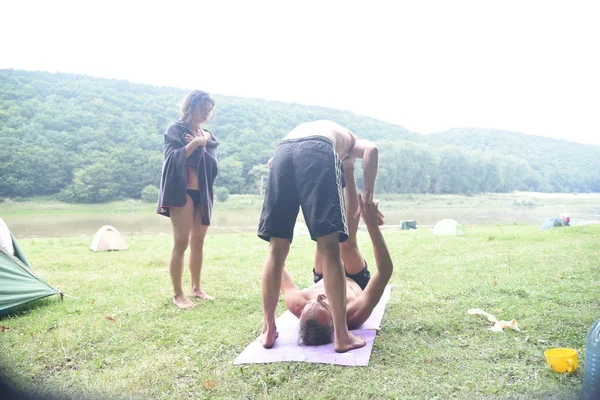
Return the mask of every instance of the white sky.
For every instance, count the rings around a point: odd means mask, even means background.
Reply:
[[[504,129],[600,145],[600,1],[473,0],[409,1],[264,1],[260,0],[164,1],[38,1],[4,1],[0,9],[0,68],[67,72],[160,85],[204,89],[214,93],[302,103],[349,110],[398,124],[422,134],[457,127],[474,127]]]

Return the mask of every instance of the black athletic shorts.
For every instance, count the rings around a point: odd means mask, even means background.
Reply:
[[[368,270],[368,266],[366,260],[364,262],[364,268],[356,274],[349,274],[345,272],[346,277],[350,278],[356,282],[363,291],[369,282],[371,278],[370,271]],[[323,274],[317,274],[314,267],[313,270],[314,284],[323,279]]]
[[[269,174],[268,184],[259,223],[258,236],[267,241],[272,237],[288,239],[291,241],[299,209],[301,207],[312,240],[335,233],[339,233],[339,241],[343,242],[348,238],[343,190],[344,182],[342,164],[330,140],[322,136],[311,136],[297,139],[283,140],[277,147],[274,153]]]

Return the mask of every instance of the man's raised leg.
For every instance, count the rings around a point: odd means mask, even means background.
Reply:
[[[263,347],[268,348],[272,348],[278,335],[275,321],[275,311],[279,298],[282,276],[282,272],[286,258],[289,252],[290,242],[288,239],[274,238],[270,238],[268,253],[266,261],[263,270],[261,281],[263,312],[263,330],[261,339]]]
[[[339,244],[339,233],[335,233],[329,235],[317,238],[317,247],[323,263],[324,283],[325,289],[331,310],[333,319],[334,329],[334,349],[338,352],[346,352],[353,349],[362,347],[366,344],[362,338],[354,336],[348,329],[346,315],[346,289],[345,274],[340,255]]]
[[[358,248],[357,235],[360,217],[357,212],[359,210],[358,191],[356,184],[354,172],[354,160],[348,160],[343,162],[343,167],[346,186],[344,190],[344,194],[346,210],[346,217],[348,232],[348,239],[340,244],[341,255],[344,265],[345,270],[347,274],[354,275],[362,271],[365,266],[365,261]]]

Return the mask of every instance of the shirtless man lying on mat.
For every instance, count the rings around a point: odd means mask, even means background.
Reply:
[[[346,273],[346,292],[347,324],[349,329],[358,328],[366,321],[381,298],[393,272],[393,264],[379,226],[382,222],[382,216],[378,209],[377,203],[365,203],[364,199],[358,196],[353,171],[353,162],[343,162],[346,180],[345,197],[347,209],[348,239],[339,246]],[[333,322],[330,308],[320,272],[320,259],[317,253],[315,260],[315,284],[305,289],[298,290],[289,271],[285,267],[283,271],[281,289],[284,295],[287,308],[300,320],[300,337],[304,345],[318,345],[331,343],[333,333]],[[359,218],[355,212],[359,207],[373,245],[377,271],[370,277],[366,264],[358,249],[356,236],[358,228]]]

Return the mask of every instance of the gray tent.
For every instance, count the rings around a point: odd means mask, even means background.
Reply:
[[[404,230],[417,229],[417,222],[413,220],[403,220],[401,224],[401,229]]]
[[[551,218],[543,222],[541,226],[540,225],[540,230],[543,230],[552,228],[557,227],[570,226],[570,222],[560,217],[557,218]]]

